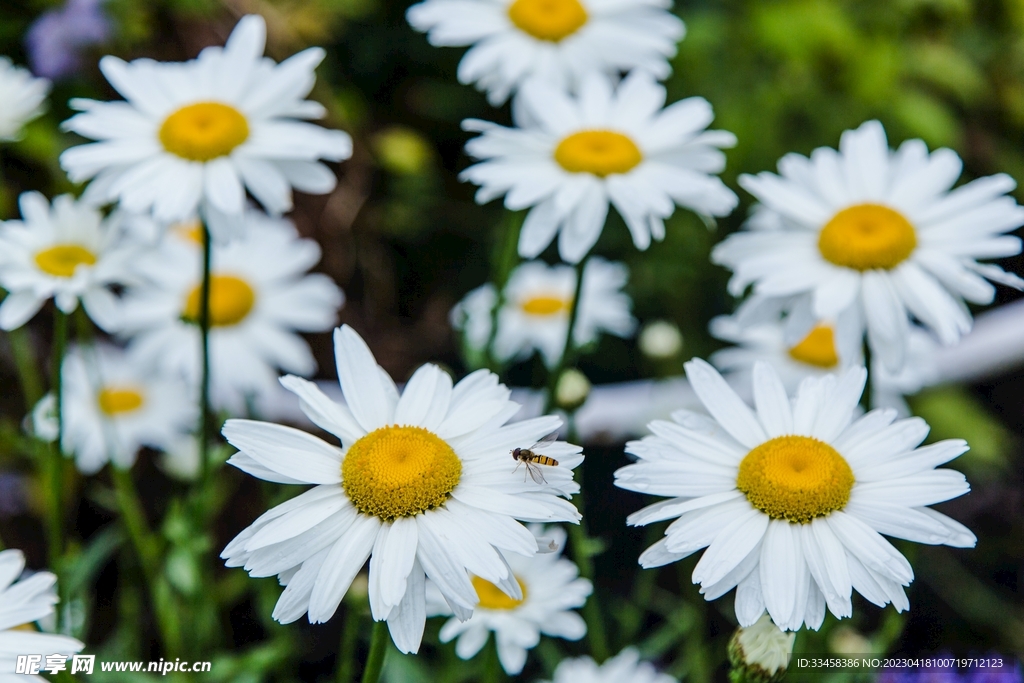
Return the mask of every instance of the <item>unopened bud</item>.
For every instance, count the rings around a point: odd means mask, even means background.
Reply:
[[[870,641],[863,635],[855,629],[845,625],[841,625],[834,629],[829,638],[829,646],[832,651],[838,654],[847,655],[854,655],[874,652]]]
[[[683,350],[683,337],[678,327],[672,322],[661,320],[656,320],[645,325],[639,336],[638,343],[640,350],[645,356],[657,360],[663,360],[675,357]]]
[[[795,638],[795,633],[784,632],[774,624],[766,612],[752,626],[739,628],[731,639],[728,648],[728,655],[731,666],[730,679],[733,683],[775,683],[782,679],[788,666]]]
[[[571,368],[562,372],[556,385],[555,396],[556,404],[561,408],[568,411],[577,409],[586,401],[591,389],[591,384],[585,375],[578,370]]]

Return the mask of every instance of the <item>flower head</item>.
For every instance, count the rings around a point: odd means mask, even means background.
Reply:
[[[479,120],[466,120],[462,127],[483,134],[467,143],[467,154],[483,161],[465,170],[460,177],[481,186],[475,198],[482,203],[505,194],[505,206],[513,211],[532,207],[520,232],[519,253],[525,258],[537,257],[559,234],[559,252],[564,261],[578,263],[599,238],[611,203],[624,219],[637,248],[646,250],[652,239],[664,239],[664,219],[672,214],[676,204],[713,217],[730,213],[738,200],[716,175],[725,167],[725,157],[719,148],[735,145],[735,137],[729,132],[704,130],[714,117],[709,102],[696,96],[665,107],[666,90],[643,72],[633,72],[616,87],[606,77],[593,73],[583,79],[578,97],[541,80],[527,82],[517,96],[513,110],[517,128],[507,128]]]
[[[542,451],[559,464],[545,467],[543,484],[515,472],[509,450],[536,442],[559,427],[559,418],[547,416],[504,425],[520,407],[509,400],[509,391],[487,370],[476,371],[453,386],[450,377],[436,365],[424,365],[412,375],[401,394],[356,332],[347,326],[335,330],[337,369],[346,405],[336,404],[311,383],[289,375],[281,383],[300,397],[302,411],[317,425],[340,440],[341,448],[293,428],[246,420],[228,420],[222,433],[240,451],[228,462],[260,479],[291,484],[311,484],[315,487],[267,512],[241,533],[222,552],[228,566],[244,566],[252,576],[277,576],[286,587],[273,613],[274,618],[287,624],[307,613],[310,623],[324,622],[333,615],[352,582],[369,557],[369,600],[373,619],[387,622],[394,642],[402,652],[418,651],[426,617],[425,580],[429,577],[459,620],[469,619],[479,599],[471,577],[487,580],[511,600],[522,600],[524,595],[504,554],[511,553],[531,557],[538,552],[538,541],[521,522],[578,522],[579,514],[567,499],[578,490],[571,471],[583,461],[579,447],[556,441]]]
[[[109,345],[94,347],[72,347],[66,356],[62,368],[64,426],[63,451],[74,454],[79,470],[86,474],[95,474],[108,460],[123,470],[133,466],[138,450],[143,446],[165,449],[173,447],[193,429],[198,415],[193,397],[180,377],[153,372],[153,366]]]
[[[562,355],[576,292],[576,274],[574,268],[564,265],[549,266],[540,260],[522,263],[513,271],[504,289],[502,305],[497,314],[497,330],[494,335],[492,352],[499,361],[527,359],[536,349],[550,368],[556,365]],[[630,312],[632,301],[622,290],[628,280],[628,271],[624,265],[595,257],[586,262],[580,293],[580,305],[573,334],[575,347],[584,346],[597,340],[600,331],[626,338],[635,330],[636,322]],[[485,349],[491,340],[493,307],[498,303],[493,285],[486,284],[469,293],[451,313],[454,326],[465,331],[467,344],[476,351]]]
[[[48,299],[54,298],[56,306],[65,313],[73,313],[80,299],[86,311],[100,327],[109,330],[118,324],[116,298],[109,289],[109,285],[130,283],[134,279],[130,265],[137,252],[136,247],[122,240],[121,213],[106,218],[97,210],[69,195],[58,196],[51,204],[38,192],[28,192],[21,195],[19,203],[23,219],[7,221],[0,226],[0,283],[9,293],[0,306],[0,328],[7,330],[16,329],[33,317]]]
[[[554,681],[543,683],[676,683],[675,679],[666,674],[658,673],[650,663],[640,661],[638,650],[630,647],[623,650],[617,655],[599,665],[589,657],[562,660],[554,671]]]
[[[520,674],[525,664],[528,651],[538,644],[541,634],[577,641],[586,634],[586,623],[573,609],[582,606],[592,591],[591,581],[578,577],[578,569],[571,561],[561,558],[566,536],[564,530],[558,527],[546,529],[540,525],[530,525],[540,544],[554,545],[555,550],[528,557],[513,554],[503,555],[521,589],[522,599],[514,599],[485,579],[476,576],[470,577],[478,599],[473,615],[465,622],[452,617],[440,630],[440,640],[445,643],[457,638],[456,653],[461,659],[470,659],[484,647],[491,632],[495,634],[498,656],[505,671],[510,675]],[[432,582],[428,582],[426,592],[428,614],[452,614],[451,610]]]
[[[240,238],[225,244],[213,243],[210,311],[211,397],[215,406],[241,415],[254,400],[256,408],[266,396],[277,391],[277,368],[303,375],[313,374],[317,366],[308,345],[295,331],[314,332],[330,330],[345,299],[342,292],[326,274],[306,274],[320,259],[320,248],[314,241],[299,238],[293,224],[252,209],[244,213],[245,229]],[[143,363],[185,376],[195,388],[201,376],[201,332],[199,322],[202,279],[201,231],[178,229],[165,235],[163,241],[136,264],[141,282],[127,290],[121,307],[122,324],[117,333],[130,340],[130,349]]]
[[[784,632],[775,625],[766,612],[752,625],[737,629],[729,644],[729,659],[734,671],[739,672],[739,680],[751,682],[772,683],[782,679],[788,666],[792,652],[796,634]]]
[[[0,56],[0,142],[20,139],[23,126],[40,115],[44,109],[46,97],[50,90],[50,82],[42,78],[35,78],[25,69],[13,65],[9,58]]]
[[[92,179],[85,196],[99,202],[119,201],[125,209],[140,213],[152,211],[157,219],[167,222],[190,219],[201,208],[237,217],[244,211],[246,188],[270,213],[279,214],[292,208],[291,187],[305,192],[324,193],[335,187],[335,174],[318,160],[341,161],[352,153],[349,135],[300,121],[324,116],[322,105],[304,99],[315,83],[314,69],[324,57],[324,50],[312,47],[278,64],[263,56],[266,26],[262,18],[251,14],[240,21],[224,47],[208,47],[194,60],[182,63],[160,63],[145,58],[128,63],[110,55],[100,60],[101,71],[127,101],[115,102],[72,100],[72,106],[82,111],[64,123],[65,128],[98,141],[64,151],[60,162],[75,183]]]
[[[621,71],[642,70],[662,80],[672,72],[667,60],[676,54],[676,43],[684,36],[684,23],[667,11],[671,4],[669,0],[628,0],[612,3],[589,0],[427,0],[411,7],[407,13],[408,22],[417,30],[427,32],[430,43],[436,46],[471,46],[458,67],[458,80],[464,84],[475,83],[479,89],[487,91],[489,102],[498,106],[529,77],[545,78],[562,87],[575,88],[592,69],[616,77]]]
[[[24,554],[19,550],[0,550],[0,681],[25,680],[20,676],[14,674],[17,656],[32,653],[46,654],[57,653],[69,656],[82,650],[85,644],[71,637],[20,629],[16,627],[39,621],[53,614],[58,598],[55,587],[57,577],[49,572],[37,572],[21,581],[17,580],[24,570],[25,564]],[[46,678],[35,675],[27,677],[41,683],[46,683]]]
[[[867,373],[859,366],[841,374],[806,378],[790,400],[777,372],[764,362],[755,364],[752,375],[755,412],[750,409],[709,364],[696,359],[687,364],[687,377],[711,417],[685,411],[674,413],[672,422],[656,421],[648,425],[654,434],[626,446],[640,461],[615,472],[618,487],[655,495],[674,496],[631,515],[627,523],[639,525],[675,518],[663,538],[640,555],[641,566],[654,567],[674,562],[707,547],[692,576],[708,601],[736,588],[736,613],[741,626],[751,626],[766,609],[780,629],[795,631],[804,624],[817,630],[827,608],[839,618],[851,616],[853,589],[880,607],[892,602],[899,612],[910,607],[903,589],[914,577],[910,564],[881,534],[927,544],[973,547],[977,539],[966,527],[927,506],[966,494],[970,488],[961,472],[935,468],[968,450],[963,440],[947,440],[919,448],[929,429],[921,418],[897,420],[895,409],[876,409],[854,420]]]
[[[729,289],[738,296],[750,283],[761,298],[809,295],[816,318],[832,319],[852,305],[860,309],[872,351],[892,371],[897,373],[905,360],[910,319],[915,318],[949,346],[972,326],[965,302],[991,304],[995,289],[986,279],[1021,289],[1024,281],[994,265],[978,263],[977,259],[1011,256],[1021,252],[1021,239],[1003,234],[1024,223],[1024,210],[1006,193],[1014,189],[1015,181],[1005,174],[981,178],[951,190],[963,167],[960,158],[948,148],[929,153],[922,140],[908,140],[895,151],[890,150],[881,123],[872,120],[841,136],[840,149],[817,148],[809,158],[790,153],[779,161],[779,173],[740,176],[740,184],[762,203],[749,222],[750,230],[730,236],[713,251],[713,260],[734,270]]]

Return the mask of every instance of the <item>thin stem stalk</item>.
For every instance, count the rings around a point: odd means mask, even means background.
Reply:
[[[36,360],[28,331],[24,326],[8,332],[8,336],[16,366],[27,412],[30,413],[43,395],[43,384],[36,364]]]
[[[62,366],[66,348],[68,327],[67,315],[55,306],[54,313],[53,375],[53,389],[55,398],[57,425],[57,436],[48,459],[47,467],[49,499],[49,506],[47,523],[50,566],[59,574],[60,560],[63,553],[63,443],[64,427],[62,384]]]
[[[212,241],[208,225],[204,222],[202,227],[203,243],[203,262],[200,304],[200,321],[202,352],[202,363],[199,434],[200,482],[204,486],[208,478],[210,433],[210,353],[209,344],[210,322],[210,300],[212,280],[211,274],[212,262]]]
[[[578,318],[579,302],[582,290],[583,273],[586,265],[586,260],[576,265],[576,281],[565,339],[561,355],[557,364],[550,372],[548,376],[544,414],[548,413],[556,406],[556,393],[558,381],[563,371],[574,363],[574,350],[573,339],[575,326]]]
[[[336,671],[336,683],[351,683],[354,677],[354,671],[355,649],[358,643],[359,627],[359,613],[352,605],[344,605],[341,638]]]
[[[387,652],[390,636],[386,621],[374,622],[369,653],[360,683],[378,683],[382,672]]]

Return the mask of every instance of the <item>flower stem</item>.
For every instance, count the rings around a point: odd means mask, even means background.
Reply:
[[[63,445],[64,425],[62,383],[62,367],[67,339],[67,315],[55,306],[54,311],[53,376],[53,389],[55,397],[57,424],[58,428],[56,440],[51,450],[47,466],[49,499],[48,532],[48,545],[50,565],[59,574],[60,560],[63,553]]]
[[[511,273],[518,263],[519,259],[517,248],[523,219],[522,213],[508,212],[500,230],[501,234],[493,252],[491,263],[491,279],[496,290],[496,297],[495,304],[491,311],[491,331],[485,349],[488,366],[493,372],[499,372],[500,364],[494,359],[493,346],[497,333],[499,313],[504,304],[504,290]]]
[[[42,381],[36,366],[36,360],[27,328],[24,326],[8,332],[8,336],[16,366],[26,406],[26,410],[29,414],[43,395],[43,388]]]
[[[205,485],[208,476],[209,460],[210,422],[210,356],[209,349],[212,241],[208,225],[204,221],[202,225],[203,241],[203,264],[200,307],[200,321],[202,352],[202,368],[201,381],[199,439],[200,483]]]
[[[390,637],[386,620],[374,623],[371,639],[370,650],[360,683],[377,683],[381,675],[387,652]]]
[[[341,640],[336,671],[336,683],[352,683],[354,671],[354,655],[359,633],[358,623],[359,615],[356,609],[350,605],[345,605],[343,614]]]
[[[485,656],[483,666],[483,675],[481,679],[481,683],[501,683],[507,679],[504,670],[501,665],[497,650],[497,636],[496,632],[485,647]]]
[[[575,326],[578,318],[579,302],[582,289],[583,274],[587,260],[584,260],[576,265],[576,281],[563,349],[555,368],[550,371],[547,383],[545,405],[543,413],[547,415],[556,405],[556,393],[558,381],[563,371],[574,363],[573,354],[573,338]]]
[[[567,524],[568,537],[572,556],[579,569],[581,577],[590,580],[594,587],[594,591],[588,598],[581,609],[582,615],[587,625],[587,637],[593,658],[600,664],[608,658],[609,651],[603,616],[596,598],[597,589],[591,549],[592,542],[588,535],[585,512],[579,524]],[[584,501],[582,490],[574,496],[574,503],[583,514]],[[582,480],[582,464],[575,471],[576,476]]]
[[[137,492],[130,471],[112,465],[111,469],[115,490],[115,497],[121,513],[122,522],[126,528],[137,553],[148,586],[167,658],[174,657],[179,650],[180,630],[177,617],[173,609],[169,586],[160,573],[160,552],[157,540],[149,529],[146,520],[145,511]]]

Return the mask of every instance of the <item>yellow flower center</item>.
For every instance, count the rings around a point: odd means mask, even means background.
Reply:
[[[831,446],[815,438],[803,436],[780,436],[763,443],[750,451],[740,463],[736,487],[745,494],[750,503],[773,519],[785,519],[792,522],[805,523],[843,508],[848,501],[854,482],[853,473],[845,459]]]
[[[74,244],[59,244],[39,252],[35,256],[36,265],[47,274],[64,278],[71,278],[79,265],[94,265],[97,260],[96,255],[84,247]]]
[[[520,601],[510,597],[494,584],[477,576],[472,576],[471,580],[479,600],[478,607],[494,610],[511,610],[525,602],[527,597],[527,588],[520,579],[516,578],[522,592],[523,597]]]
[[[448,443],[422,427],[392,425],[379,428],[356,441],[349,449],[342,464],[343,488],[354,506],[361,512],[388,521],[407,516],[413,516],[444,504],[459,482],[463,464]]]
[[[892,269],[909,257],[917,245],[916,233],[910,222],[899,212],[882,205],[866,203],[849,207],[840,211],[822,228],[818,242],[820,252],[824,258],[834,264],[862,271],[876,269]]]
[[[579,0],[516,0],[509,6],[508,15],[514,25],[524,32],[540,40],[558,42],[574,33],[586,23],[588,18],[587,12]]]
[[[572,304],[572,300],[552,295],[542,295],[529,298],[521,302],[520,307],[523,312],[529,315],[538,316],[550,316],[567,313],[571,310]]]
[[[554,159],[566,170],[573,173],[591,173],[600,177],[628,172],[642,161],[642,153],[632,139],[620,133],[607,130],[586,130],[572,134],[561,140],[554,152]]]
[[[97,396],[97,401],[102,412],[109,416],[113,416],[134,411],[142,407],[145,402],[144,394],[139,390],[131,387],[121,386],[110,386],[102,389]]]
[[[199,102],[179,108],[165,119],[159,130],[159,138],[165,149],[172,154],[191,161],[204,162],[225,156],[249,138],[249,125],[244,115],[232,106],[217,102]]]
[[[210,286],[210,294],[209,317],[211,326],[231,326],[240,323],[249,314],[255,303],[255,292],[249,284],[240,278],[232,275],[212,275]],[[194,287],[187,296],[182,318],[197,325],[200,321],[202,288],[201,284]]]
[[[807,364],[826,369],[835,367],[839,361],[834,340],[834,331],[830,325],[819,324],[810,331],[804,339],[789,349],[788,354],[795,360]]]

